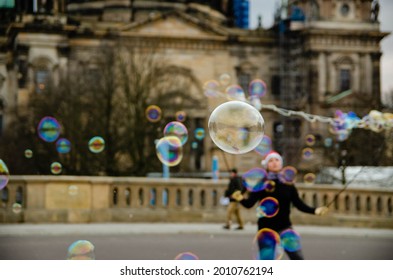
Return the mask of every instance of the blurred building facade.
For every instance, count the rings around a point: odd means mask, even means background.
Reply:
[[[38,94],[44,89],[48,79],[54,79],[73,62],[94,63],[90,57],[94,49],[106,42],[120,38],[127,41],[135,47],[146,48],[157,46],[161,54],[173,63],[190,69],[202,85],[209,80],[218,80],[221,74],[230,74],[232,84],[239,84],[247,92],[249,82],[255,79],[261,79],[267,83],[268,92],[261,102],[292,110],[303,111],[312,114],[333,117],[336,110],[355,111],[361,116],[381,107],[380,86],[380,63],[381,53],[380,42],[388,33],[381,32],[375,0],[316,0],[282,1],[282,5],[276,10],[275,23],[270,29],[257,28],[253,30],[248,29],[248,1],[217,0],[213,1],[151,1],[134,0],[92,1],[40,0],[26,1],[4,1],[1,14],[0,39],[0,114],[1,130],[7,129],[7,110],[15,106],[23,106],[32,94]],[[300,117],[284,117],[272,111],[262,110],[265,121],[265,133],[273,139],[275,149],[284,154],[286,164],[295,165],[299,163],[305,136],[309,134],[317,135],[317,140],[323,147],[323,140],[329,136],[328,125],[324,123],[309,122]],[[219,156],[221,170],[236,167],[242,172],[259,165],[261,156],[253,152],[235,156],[222,153],[207,136],[204,141],[203,150],[197,157],[184,159],[185,170],[197,171],[210,170],[212,156]],[[207,132],[207,122],[211,112],[223,99],[207,99],[203,92],[196,92],[194,97],[201,102],[185,109],[194,127],[203,125]],[[305,164],[304,169],[311,168]]]

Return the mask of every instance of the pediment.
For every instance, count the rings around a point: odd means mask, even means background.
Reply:
[[[122,31],[136,33],[140,35],[164,37],[187,38],[203,38],[215,36],[225,36],[227,32],[224,28],[207,22],[203,22],[198,19],[188,15],[181,15],[177,13],[173,13],[169,15],[161,15],[138,22],[136,22],[122,29]]]

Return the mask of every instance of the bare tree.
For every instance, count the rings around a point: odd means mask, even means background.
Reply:
[[[12,150],[23,150],[30,147],[34,152],[33,160],[29,162],[35,162],[35,169],[31,172],[15,164],[14,174],[38,173],[43,174],[50,174],[50,162],[59,161],[64,166],[63,174],[105,175],[144,175],[148,172],[160,170],[161,164],[156,156],[154,140],[162,137],[162,130],[167,121],[174,120],[174,113],[183,107],[185,100],[193,105],[197,102],[189,95],[190,89],[201,90],[199,83],[190,70],[168,63],[153,50],[148,51],[129,47],[116,47],[104,45],[93,52],[88,64],[74,61],[60,78],[58,84],[51,84],[40,94],[36,93],[31,96],[28,108],[24,114],[15,115],[16,122],[12,133],[7,138],[9,142],[16,143]],[[36,129],[39,120],[45,116],[54,116],[62,125],[61,136],[71,141],[71,152],[61,155],[56,151],[55,143],[47,143],[37,138]],[[150,123],[145,116],[146,107],[152,104],[162,107],[165,113],[161,121],[156,123]],[[102,136],[105,141],[105,152],[95,154],[88,150],[88,140],[95,136]],[[9,150],[4,141],[0,144],[2,150]],[[23,142],[18,138],[23,134]],[[10,161],[13,152],[9,151]]]

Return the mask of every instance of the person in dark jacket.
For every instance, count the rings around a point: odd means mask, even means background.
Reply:
[[[230,229],[232,222],[232,216],[235,215],[238,225],[237,230],[241,230],[245,227],[243,227],[243,222],[240,214],[240,210],[239,203],[236,199],[232,198],[232,194],[237,191],[241,194],[244,192],[243,189],[242,180],[240,176],[238,176],[238,174],[237,169],[232,169],[230,175],[230,180],[228,186],[228,187],[225,192],[225,196],[229,198],[229,204],[227,208],[226,224],[224,225],[224,229]]]
[[[276,151],[271,151],[262,162],[262,166],[268,171],[267,183],[267,187],[261,191],[251,192],[247,198],[244,198],[240,192],[234,192],[231,197],[240,202],[240,204],[247,208],[251,208],[258,202],[268,197],[278,202],[278,212],[274,215],[270,216],[264,215],[259,216],[258,221],[258,230],[267,228],[273,230],[279,234],[284,231],[292,228],[292,224],[290,219],[291,203],[299,210],[306,213],[319,215],[323,215],[327,213],[328,209],[326,206],[315,208],[309,206],[302,201],[295,186],[292,182],[285,181],[280,173],[282,169],[283,163],[282,157]],[[301,249],[293,251],[284,250],[290,259],[304,259]]]

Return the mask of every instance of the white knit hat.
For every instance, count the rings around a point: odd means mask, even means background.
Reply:
[[[270,159],[274,158],[278,159],[281,163],[281,165],[283,164],[283,160],[281,156],[278,152],[271,150],[273,151],[271,151],[265,156],[264,160],[261,161],[261,164],[266,170],[267,166],[267,165]]]

